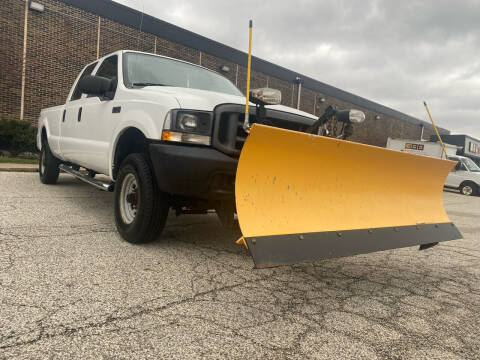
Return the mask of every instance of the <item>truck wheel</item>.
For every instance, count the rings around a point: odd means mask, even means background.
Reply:
[[[56,158],[54,156],[51,152],[47,141],[44,141],[42,145],[39,161],[39,173],[40,179],[43,184],[54,184],[57,182],[59,175],[59,165],[60,161]]]
[[[120,167],[115,185],[115,218],[117,229],[121,236],[127,241],[131,243],[145,243],[153,241],[160,234],[164,227],[170,206],[167,194],[160,192],[153,176],[146,155],[135,153],[126,157]]]
[[[478,191],[477,185],[473,183],[469,182],[464,182],[466,183],[462,183],[459,188],[461,194],[468,196],[473,196],[477,195]]]

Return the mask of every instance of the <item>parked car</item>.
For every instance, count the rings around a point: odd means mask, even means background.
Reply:
[[[448,160],[457,161],[457,164],[448,175],[445,182],[445,187],[459,190],[464,195],[470,196],[480,194],[480,168],[469,158],[461,156],[456,154],[459,148],[458,146],[449,144],[444,144]],[[438,158],[445,158],[444,150],[439,142],[433,142],[405,139],[394,139],[388,138],[387,144],[387,148],[394,150]]]
[[[457,189],[464,195],[471,196],[479,194],[480,188],[480,168],[469,158],[461,156],[455,155],[457,156],[449,156],[448,159],[450,160],[457,161],[457,164],[448,175],[445,183],[445,187]]]

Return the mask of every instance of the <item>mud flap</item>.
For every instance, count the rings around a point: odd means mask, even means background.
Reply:
[[[240,155],[236,178],[236,205],[240,228],[256,267],[268,267],[305,261],[344,256],[450,240],[461,238],[461,234],[448,217],[443,206],[443,185],[446,177],[455,162],[401,152],[357,143],[254,124]]]

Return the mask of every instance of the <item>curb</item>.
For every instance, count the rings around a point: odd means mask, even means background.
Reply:
[[[34,172],[38,172],[38,165],[34,164],[30,164],[10,163],[0,163],[0,172],[30,172],[30,173]]]
[[[0,168],[0,172],[27,172],[31,173],[38,172],[38,168],[22,168],[13,167],[9,168]]]

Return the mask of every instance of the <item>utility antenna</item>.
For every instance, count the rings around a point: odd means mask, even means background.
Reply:
[[[144,8],[144,0],[141,0],[141,4],[142,8],[140,23],[139,28],[139,33],[137,37],[137,49],[139,52],[140,48],[140,38],[143,24],[144,14],[145,13]],[[134,74],[134,70],[138,65],[138,56],[134,55],[132,63],[133,61],[134,65],[131,70],[132,79],[131,83],[137,82],[141,82],[139,80],[135,78]]]
[[[446,159],[448,158],[444,143],[443,142],[441,137],[435,124],[431,115],[428,107],[426,101],[424,101],[424,106],[426,110],[431,122],[436,134],[439,141],[441,145]]]
[[[249,41],[248,50],[247,71],[246,92],[245,116],[243,127],[246,132],[249,132],[250,127],[249,116],[249,100],[250,84],[251,64],[251,60],[252,38],[252,20],[250,20],[249,23]]]
[[[145,11],[144,10],[144,0],[141,0],[142,9],[141,18],[139,29],[139,33],[137,39],[137,49],[139,49],[139,46],[140,38],[142,30],[144,15]]]

